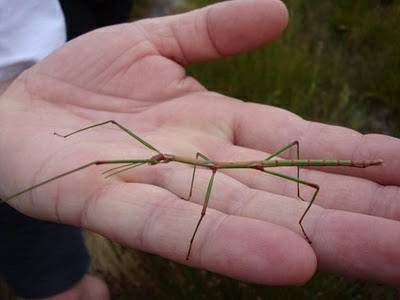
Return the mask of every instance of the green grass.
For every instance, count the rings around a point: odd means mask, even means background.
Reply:
[[[400,10],[400,1],[345,0],[325,1],[286,0],[291,17],[289,26],[282,38],[268,46],[251,53],[212,62],[193,65],[187,71],[210,89],[237,98],[281,107],[292,111],[308,119],[346,126],[365,132],[375,132],[400,136],[400,32],[399,28]],[[335,299],[395,299],[393,288],[386,286],[346,279],[330,274],[319,273],[303,287],[270,287],[247,284],[202,270],[192,269],[161,258],[121,247],[95,235],[89,235],[88,243],[93,259],[93,271],[103,276],[111,286],[115,299],[142,299],[146,297],[153,299]],[[182,7],[176,8],[177,11],[202,6],[212,2],[201,0],[190,0]],[[135,17],[147,13],[146,3],[139,1]]]
[[[400,14],[400,3],[396,2],[388,6],[379,6],[377,1],[325,1],[315,2],[294,0],[286,1],[291,17],[289,26],[282,38],[268,46],[254,52],[214,62],[194,65],[189,70],[190,74],[197,78],[210,89],[241,99],[278,106],[292,111],[308,119],[346,126],[365,132],[376,132],[400,136],[400,60],[399,50],[400,42],[400,31],[396,30]],[[204,3],[209,1],[194,1]]]
[[[240,99],[278,106],[294,112],[307,119],[345,126],[364,132],[374,132],[400,136],[400,53],[400,33],[397,22],[400,18],[400,1],[341,0],[337,1],[321,1],[289,0],[285,2],[289,8],[291,17],[289,26],[282,38],[263,48],[253,52],[217,61],[196,64],[189,67],[188,72],[210,89]],[[136,270],[110,281],[120,283],[116,293],[123,299],[142,296],[165,299],[350,299],[394,299],[394,292],[391,287],[347,279],[336,275],[319,273],[303,287],[270,287],[247,284],[202,270],[188,268],[157,257],[133,251],[122,251],[131,255],[129,259],[138,264]],[[176,12],[206,5],[216,1],[192,0],[186,2],[183,7],[176,8]],[[140,282],[135,288],[128,282]]]

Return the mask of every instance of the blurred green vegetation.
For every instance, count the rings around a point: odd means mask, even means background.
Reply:
[[[400,0],[347,0],[325,1],[285,0],[290,12],[290,23],[282,38],[263,48],[253,52],[217,61],[198,64],[189,67],[188,72],[210,89],[240,99],[278,106],[294,112],[308,119],[346,126],[365,132],[375,132],[400,136],[400,20]],[[87,240],[93,259],[93,272],[102,275],[110,285],[115,299],[303,299],[381,299],[396,299],[392,287],[346,279],[335,275],[319,273],[303,287],[269,287],[244,283],[208,272],[183,266],[158,257],[121,247],[91,233]],[[186,10],[206,5],[217,1],[197,0],[180,1],[174,12]],[[144,17],[149,11],[149,1],[137,0],[134,14],[135,18]],[[0,297],[8,295],[0,292]]]
[[[282,107],[298,114],[307,119],[350,127],[365,133],[372,132],[400,136],[400,25],[400,1],[390,0],[352,0],[322,1],[286,0],[290,15],[289,25],[282,37],[271,44],[252,52],[211,62],[194,64],[188,68],[188,73],[197,79],[209,89],[240,99]],[[319,273],[303,287],[269,287],[247,284],[208,272],[192,269],[169,262],[157,257],[151,258],[145,257],[151,261],[152,268],[147,271],[155,285],[151,290],[152,296],[165,299],[346,299],[395,299],[393,288],[347,279],[335,275]],[[208,0],[188,0],[180,1],[174,12],[189,10],[217,2]],[[143,287],[141,291],[149,290]]]
[[[245,100],[278,106],[294,112],[308,119],[351,127],[362,132],[375,132],[400,136],[400,30],[400,1],[345,0],[335,1],[320,1],[286,0],[290,15],[289,25],[282,37],[271,44],[253,52],[213,62],[197,64],[189,68],[189,73],[210,89]],[[193,0],[191,4],[205,5],[217,1]]]
[[[271,44],[252,52],[216,61],[194,64],[188,68],[188,73],[212,90],[240,99],[282,107],[298,114],[307,119],[350,127],[365,133],[374,132],[400,136],[400,29],[400,1],[344,0],[328,1],[285,0],[290,13],[290,24],[282,37]],[[139,256],[135,261],[141,263],[140,270],[129,279],[118,279],[123,291],[121,299],[128,299],[138,295],[166,299],[395,299],[394,291],[391,287],[343,278],[335,275],[319,273],[303,287],[269,287],[247,284],[202,270],[191,269],[154,256],[130,252]],[[173,9],[175,13],[204,6],[219,1],[201,0],[177,1],[181,5]],[[128,292],[126,283],[142,277],[147,279],[139,279],[140,286]],[[146,12],[146,5],[140,6],[142,12]]]
[[[245,300],[252,299],[269,299],[290,300],[294,299],[355,300],[397,300],[393,289],[386,286],[347,279],[331,274],[318,273],[305,286],[297,287],[279,287],[265,286],[245,283],[203,270],[195,269],[178,264],[159,257],[125,248],[109,241],[97,235],[90,234],[87,239],[88,245],[93,258],[93,272],[102,275],[108,282],[113,292],[114,299],[189,299],[193,300],[210,299],[220,300],[229,299]]]

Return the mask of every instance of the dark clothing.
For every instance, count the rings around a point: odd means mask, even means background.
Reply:
[[[6,204],[1,204],[0,209],[0,273],[8,284],[13,287],[19,297],[30,298],[48,297],[68,289],[77,283],[88,270],[90,262],[88,254],[85,247],[80,229],[65,225],[41,221],[25,216]]]
[[[69,40],[97,28],[126,22],[130,18],[133,0],[120,0],[116,1],[108,0],[60,0],[60,3],[64,12],[67,29],[67,39]]]

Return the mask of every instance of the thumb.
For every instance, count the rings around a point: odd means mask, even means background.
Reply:
[[[182,64],[217,58],[238,53],[256,48],[272,40],[280,34],[287,25],[288,13],[284,4],[278,0],[235,0],[220,3],[179,15],[156,19],[150,19],[139,22],[149,38],[161,54]]]

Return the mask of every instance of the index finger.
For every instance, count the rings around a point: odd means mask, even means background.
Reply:
[[[300,143],[300,157],[310,159],[335,159],[370,160],[381,159],[385,162],[380,166],[360,170],[353,168],[341,169],[337,168],[328,170],[366,178],[387,185],[400,185],[400,178],[398,171],[400,167],[400,140],[393,137],[376,134],[368,134],[364,135],[356,131],[342,127],[307,121],[296,115],[286,110],[264,105],[245,103],[236,109],[234,123],[234,143],[238,145],[252,148],[271,153],[296,140]]]

